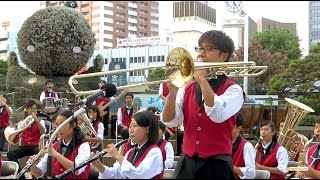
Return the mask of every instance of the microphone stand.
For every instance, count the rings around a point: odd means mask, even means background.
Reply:
[[[50,139],[48,146],[48,151],[47,168],[47,179],[52,179],[53,177],[53,167],[52,150],[52,142],[53,142],[55,137],[57,136],[59,131],[67,124],[70,122],[76,117],[84,113],[86,113],[86,109],[84,109],[83,107],[79,109],[74,113],[74,115],[70,117],[66,120],[60,125],[59,125],[51,136]]]

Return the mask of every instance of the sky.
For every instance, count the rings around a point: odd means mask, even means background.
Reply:
[[[301,40],[300,48],[306,50],[302,52],[306,55],[308,48],[308,1],[244,1],[243,10],[255,21],[262,17],[282,22],[293,22],[297,23],[297,34]],[[0,23],[6,20],[17,19],[25,20],[26,18],[30,16],[38,9],[39,9],[40,3],[39,1],[28,1],[24,2],[20,1],[15,1],[11,2],[7,1],[0,1]],[[159,30],[166,29],[170,29],[172,26],[172,13],[168,11],[168,7],[171,7],[170,2],[160,2],[159,7],[160,14],[159,17]],[[229,17],[233,15],[227,11],[224,5],[224,1],[216,1],[217,13],[218,17]],[[224,30],[235,42],[237,44],[237,28],[229,28]],[[217,23],[219,23],[219,19],[217,19]]]

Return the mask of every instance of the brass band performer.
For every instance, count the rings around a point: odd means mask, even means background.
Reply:
[[[177,165],[175,177],[178,178],[230,179],[234,179],[234,175],[232,161],[232,131],[234,127],[237,113],[241,108],[245,98],[244,92],[241,87],[224,75],[218,75],[208,80],[209,73],[208,69],[194,70],[194,81],[190,82],[186,87],[179,88],[174,86],[172,83],[168,83],[169,93],[166,100],[163,112],[163,120],[168,127],[176,127],[184,122],[184,137],[182,150],[182,154]],[[198,52],[197,59],[206,62],[216,62],[216,63],[229,61],[234,51],[234,41],[222,31],[211,30],[202,34],[198,42],[199,46],[194,49]],[[188,68],[186,63],[181,71],[186,72]]]
[[[260,129],[260,136],[264,138],[261,142],[261,144],[257,145],[256,149],[258,154],[257,156],[256,163],[256,169],[261,170],[266,170],[270,172],[270,179],[285,179],[285,174],[287,173],[286,168],[288,164],[288,154],[286,149],[277,142],[277,139],[275,125],[272,121],[268,120],[266,120],[262,122]]]

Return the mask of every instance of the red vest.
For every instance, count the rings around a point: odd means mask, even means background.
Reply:
[[[46,90],[42,91],[45,93],[45,97],[51,97],[56,98],[56,94],[55,91],[53,91],[51,92],[51,96],[49,96],[49,92]]]
[[[129,127],[133,113],[133,109],[129,115],[127,115],[127,113],[126,106],[122,106],[121,108],[122,118],[122,124],[128,127]]]
[[[262,159],[262,155],[263,155],[260,151],[256,152],[258,153],[257,162],[258,163],[264,166],[271,167],[276,167],[278,166],[278,162],[276,158],[276,155],[278,150],[281,144],[277,143],[274,148],[270,151],[267,157],[263,160]],[[285,179],[286,174],[271,174],[270,172],[270,178],[268,179]],[[259,149],[260,145],[259,146],[258,144],[257,149]]]
[[[221,123],[215,123],[206,115],[204,105],[200,108],[197,103],[196,92],[195,94],[196,81],[192,82],[185,88],[184,105],[182,110],[184,115],[184,135],[183,152],[191,157],[197,152],[202,158],[206,158],[211,156],[225,154],[232,154],[232,132],[235,125],[236,118],[237,114],[233,115],[227,120]],[[223,94],[227,88],[235,84],[232,80],[227,79],[215,92],[218,96]]]
[[[315,145],[312,145],[309,149],[307,156],[308,161],[308,165],[310,166],[313,160],[311,157],[312,157],[317,148],[318,144],[313,144]],[[320,162],[315,169],[318,171],[320,171]],[[309,178],[313,179],[315,178],[311,177]]]
[[[138,158],[133,165],[133,166],[137,168],[139,165],[144,159],[149,152],[152,148],[158,148],[157,145],[154,144],[152,145]],[[164,171],[162,170],[163,171],[159,174],[153,177],[152,179],[163,179],[163,175]],[[134,153],[134,148],[130,149],[130,150],[128,154],[127,159],[129,162],[131,155],[132,157],[133,151]]]
[[[37,146],[39,144],[39,140],[42,134],[41,133],[36,122],[34,122],[31,126],[31,128],[29,128],[25,129],[22,133],[22,136],[20,140],[21,142],[20,146]]]
[[[83,172],[80,174],[79,175],[71,174],[68,176],[64,178],[66,179],[88,179],[90,170],[90,164],[88,164]],[[67,169],[63,166],[60,163],[56,158],[53,158],[53,175],[56,176],[63,173]],[[70,153],[66,156],[65,157],[70,160],[74,162],[75,159],[78,154],[78,150],[81,144],[78,144],[75,149]],[[53,144],[53,147],[57,152],[59,148],[61,143],[62,143],[62,140]]]
[[[166,154],[165,147],[168,142],[169,141],[167,141],[163,139],[160,145],[159,146],[160,149],[162,153],[163,161],[163,163],[166,159]]]
[[[163,87],[162,85],[163,91],[163,96],[165,97],[169,94],[169,90],[167,84],[167,82],[163,83]]]
[[[94,129],[96,132],[97,133],[98,133],[98,129],[100,122],[101,124],[100,120],[95,120],[92,124]]]
[[[244,146],[247,141],[243,138],[242,137],[238,147],[232,157],[233,165],[237,166],[238,167],[245,167],[244,154]],[[236,179],[240,179],[240,177],[235,172],[235,177]]]
[[[131,141],[129,141],[123,144],[124,151],[123,149],[123,157],[130,149],[131,145]]]
[[[4,106],[3,109],[3,110],[1,114],[0,115],[0,128],[5,128],[9,126],[9,121],[10,117],[6,109],[5,108]]]
[[[104,97],[100,97],[96,99],[96,103],[97,107],[102,101],[104,103],[101,105],[104,105],[108,103],[109,99],[109,98]]]

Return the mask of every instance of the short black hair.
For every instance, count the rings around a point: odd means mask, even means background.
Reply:
[[[244,117],[242,113],[242,111],[241,113],[239,110],[238,115],[236,119],[236,127],[243,126],[244,124]]]
[[[29,108],[33,106],[33,105],[37,105],[36,101],[32,100],[30,100],[25,104],[25,108]]]
[[[198,45],[200,46],[204,41],[212,46],[214,46],[224,53],[228,53],[228,56],[226,60],[224,61],[230,61],[228,60],[232,57],[235,50],[234,42],[233,41],[225,32],[217,30],[211,30],[202,34],[198,41]]]
[[[159,132],[159,124],[157,119],[154,113],[153,113],[149,111],[143,111],[135,113],[133,117],[137,123],[140,127],[149,127],[148,142],[152,144],[154,144],[158,142]]]
[[[100,82],[104,83],[106,85],[108,83],[104,80],[100,80]]]
[[[51,82],[52,83],[54,83],[52,79],[48,79],[45,81],[45,85],[46,85]]]
[[[134,99],[134,95],[130,92],[127,92],[124,97],[126,98],[127,96],[131,96],[132,98],[133,99]]]
[[[156,107],[152,106],[150,106],[145,110],[148,111],[152,111],[154,113],[158,111],[159,111]]]
[[[100,117],[100,112],[98,107],[96,106],[98,105],[90,105],[86,107],[87,114],[89,110],[93,110],[93,111],[97,112],[97,119],[101,118]]]

